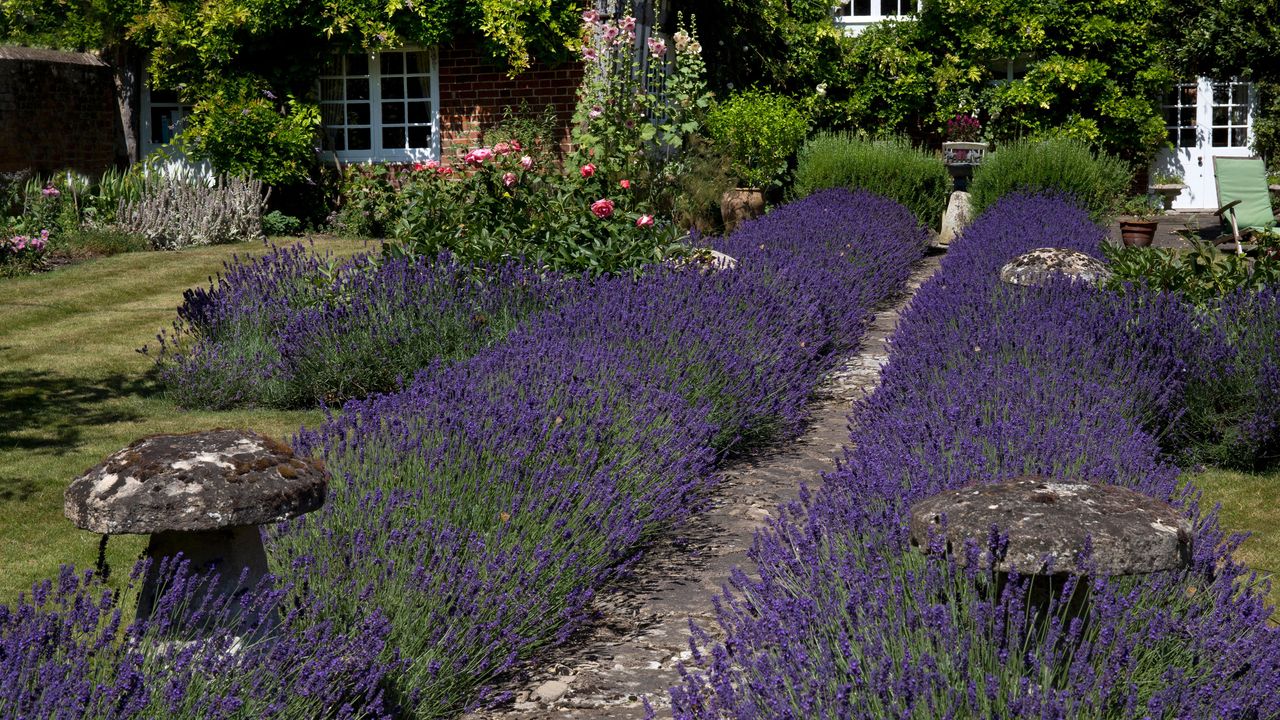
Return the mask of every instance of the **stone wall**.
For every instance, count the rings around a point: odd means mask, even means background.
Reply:
[[[68,168],[91,174],[99,174],[114,164],[116,110],[111,69],[94,55],[17,47],[0,47],[0,173],[29,169],[45,174]]]
[[[439,67],[441,146],[442,158],[447,160],[481,143],[481,129],[501,119],[506,107],[518,112],[524,102],[533,113],[541,114],[548,105],[557,113],[560,129],[559,143],[567,149],[569,141],[568,129],[576,102],[576,92],[583,72],[579,62],[553,67],[537,64],[514,78],[508,77],[506,69],[488,61],[473,41],[460,41],[439,48]]]

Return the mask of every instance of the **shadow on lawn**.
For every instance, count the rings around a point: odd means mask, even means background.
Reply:
[[[149,379],[115,374],[100,378],[89,379],[63,376],[54,373],[20,370],[0,370],[0,450],[35,450],[60,454],[72,450],[79,441],[84,427],[139,419],[138,413],[119,407],[110,401],[130,395],[148,396],[158,392],[158,387]],[[0,478],[0,498],[23,495],[22,485],[7,478]]]

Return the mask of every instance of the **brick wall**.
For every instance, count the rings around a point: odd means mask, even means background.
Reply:
[[[524,101],[532,112],[539,114],[548,106],[553,108],[560,122],[560,144],[567,150],[569,141],[568,129],[576,101],[576,92],[583,72],[580,64],[572,63],[554,67],[537,64],[514,78],[508,77],[506,70],[487,61],[473,41],[459,41],[439,48],[440,117],[442,158],[449,159],[480,143],[481,129],[501,119],[505,107],[518,111]]]
[[[110,68],[95,56],[84,53],[70,53],[19,47],[0,47],[0,173],[31,169],[43,174],[69,168],[93,174],[101,173],[113,164],[115,156],[115,137],[116,105]]]

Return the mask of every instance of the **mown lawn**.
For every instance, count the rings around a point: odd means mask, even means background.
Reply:
[[[1250,473],[1211,468],[1202,473],[1188,475],[1189,480],[1203,492],[1203,507],[1210,508],[1217,504],[1221,505],[1220,519],[1223,526],[1232,530],[1250,534],[1236,554],[1237,559],[1263,576],[1270,577],[1272,584],[1273,623],[1280,623],[1280,593],[1280,468]]]
[[[172,322],[185,289],[207,283],[233,255],[259,254],[266,248],[257,243],[189,249],[178,252],[137,252],[92,260],[35,276],[0,279],[0,603],[10,602],[37,580],[51,576],[63,562],[91,568],[97,557],[98,535],[77,530],[62,516],[63,492],[69,481],[128,443],[145,435],[223,427],[247,427],[286,439],[302,424],[318,422],[320,412],[244,411],[208,412],[183,410],[167,400],[150,376],[152,361],[136,351]],[[107,549],[113,581],[122,580],[145,544],[145,536],[115,536]],[[316,247],[344,256],[366,248],[363,240],[315,238]]]

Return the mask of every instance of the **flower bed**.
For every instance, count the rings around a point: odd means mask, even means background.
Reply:
[[[979,218],[904,312],[879,389],[853,411],[854,446],[818,493],[783,511],[759,537],[754,553],[760,578],[737,575],[733,592],[718,599],[719,621],[729,636],[724,645],[696,636],[696,666],[672,692],[677,718],[770,717],[1271,717],[1280,712],[1280,634],[1265,625],[1270,612],[1258,581],[1230,558],[1235,544],[1180,486],[1159,442],[1175,443],[1188,399],[1224,346],[1179,297],[1136,289],[1115,295],[1063,280],[1033,289],[1001,286],[995,275],[1004,261],[1038,246],[1065,246],[1098,255],[1103,235],[1082,210],[1051,196],[1009,196]],[[906,512],[911,503],[940,490],[1028,474],[1039,474],[1124,485],[1179,505],[1194,524],[1194,558],[1186,571],[1094,581],[1086,616],[1072,620],[1057,600],[1045,622],[1030,622],[1025,583],[1015,577],[1003,587],[975,560],[981,548],[968,546],[969,563],[929,560],[908,546]]]
[[[428,363],[464,359],[501,338],[528,314],[549,304],[553,286],[536,274],[511,264],[480,268],[441,258],[434,262],[404,258],[378,260],[364,255],[340,263],[296,245],[245,263],[231,263],[215,286],[187,291],[172,333],[161,333],[156,358],[160,378],[171,396],[183,406],[218,409],[241,406],[304,408],[392,390]]]
[[[340,417],[298,437],[300,448],[322,452],[334,477],[326,507],[274,531],[268,549],[274,570],[291,583],[288,596],[305,617],[355,631],[373,624],[373,641],[387,640],[369,672],[386,679],[387,705],[400,715],[436,718],[493,698],[483,686],[548,645],[563,642],[582,621],[594,592],[631,561],[646,538],[690,514],[709,489],[719,454],[793,432],[824,370],[864,331],[872,306],[898,290],[927,240],[908,210],[869,195],[835,191],[812,196],[746,227],[725,246],[746,242],[737,269],[705,273],[696,268],[655,267],[639,278],[617,277],[566,283],[555,305],[534,315],[502,340],[451,366],[437,364],[421,372],[404,391],[347,403]],[[22,606],[18,615],[0,615],[0,640],[25,632],[43,611]],[[259,671],[241,686],[246,698],[271,697],[281,686]],[[29,663],[7,668],[10,685],[27,688],[35,680]],[[301,697],[282,702],[274,716],[310,717]],[[354,687],[345,699],[361,699]],[[810,218],[799,235],[799,218]]]

